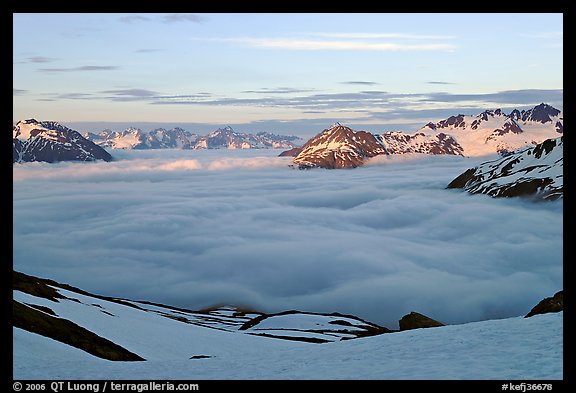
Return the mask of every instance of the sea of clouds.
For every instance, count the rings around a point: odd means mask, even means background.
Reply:
[[[414,310],[448,324],[524,315],[540,300],[563,288],[563,201],[538,203],[516,199],[498,199],[445,189],[448,183],[462,172],[487,158],[415,155],[377,158],[364,167],[351,170],[299,170],[289,167],[291,158],[277,157],[278,150],[207,150],[203,151],[171,150],[132,151],[110,150],[116,161],[89,163],[29,163],[13,165],[13,264],[15,270],[64,282],[97,294],[157,302],[194,309],[220,304],[242,305],[269,312],[297,309],[307,311],[349,313],[396,330],[400,317]]]

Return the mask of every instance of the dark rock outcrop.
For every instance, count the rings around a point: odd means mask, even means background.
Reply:
[[[302,150],[302,148],[300,147],[295,147],[288,150],[286,150],[282,152],[277,156],[281,157],[296,157]]]
[[[400,318],[399,323],[400,331],[423,328],[438,327],[445,326],[444,324],[417,312],[412,312]]]
[[[535,315],[555,312],[559,312],[563,310],[563,291],[558,291],[553,297],[549,297],[542,300],[535,306],[532,309],[525,317],[526,318],[531,317]]]
[[[28,306],[13,300],[12,323],[14,327],[20,328],[40,335],[45,336],[83,350],[95,356],[105,359],[115,361],[141,361],[145,359],[106,339],[68,320],[56,317],[34,307]]]

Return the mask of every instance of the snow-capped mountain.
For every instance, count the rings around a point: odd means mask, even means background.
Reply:
[[[179,127],[175,127],[174,129],[168,130],[161,128],[156,129],[150,132],[150,136],[160,143],[158,148],[169,148],[190,149],[198,138],[198,135],[189,132]]]
[[[211,132],[207,135],[199,138],[194,147],[194,148],[199,149],[248,149],[252,147],[251,143],[249,142],[249,138],[246,138],[242,135],[233,131],[232,127],[228,126],[227,127],[218,129]]]
[[[381,154],[386,154],[386,149],[377,139],[373,134],[365,131],[355,131],[348,127],[343,126],[339,123],[335,123],[330,128],[326,129],[309,140],[303,145],[301,151],[296,155],[292,162],[300,168],[308,168],[319,167],[331,169],[342,168],[353,168],[363,165],[365,159]]]
[[[440,154],[463,155],[463,148],[456,141],[453,137],[442,132],[431,135],[427,135],[421,132],[411,135],[401,132],[387,132],[375,136],[382,144],[386,150],[386,154],[422,153],[427,154]]]
[[[462,149],[452,137],[443,133],[439,133],[435,135],[426,135],[422,132],[411,135],[400,132],[389,132],[379,135],[364,131],[356,131],[336,123],[329,128],[312,138],[299,150],[294,150],[281,153],[281,155],[294,155],[293,163],[302,169],[306,168],[319,167],[331,169],[340,168],[353,168],[363,165],[366,159],[382,154],[424,153],[429,154],[451,154],[462,155]]]
[[[321,167],[326,168],[352,168],[362,165],[366,158],[381,154],[403,154],[407,153],[444,154],[471,156],[487,155],[497,153],[504,155],[523,147],[536,145],[546,139],[557,137],[563,133],[563,117],[561,111],[549,105],[542,103],[529,110],[514,110],[509,114],[505,114],[501,109],[487,110],[475,116],[469,116],[461,114],[447,118],[436,123],[430,122],[411,135],[404,132],[388,132],[381,134],[374,134],[364,131],[354,131],[337,123],[312,138],[299,149],[292,149],[279,154],[283,156],[294,156],[293,162],[301,168]]]
[[[193,148],[196,149],[252,149],[275,148],[279,148],[283,149],[296,147],[300,138],[293,136],[285,136],[262,132],[255,134],[235,132],[229,125],[211,132],[208,135],[198,138]]]
[[[544,200],[554,200],[563,197],[563,136],[553,139],[548,139],[534,146],[525,148],[496,160],[483,163],[477,167],[469,169],[453,180],[446,188],[461,188],[473,194],[480,193],[496,197],[526,196]]]
[[[167,130],[162,128],[156,129],[147,133],[140,129],[132,127],[122,131],[117,131],[105,130],[97,134],[93,133],[85,133],[85,137],[93,141],[103,147],[107,147],[117,149],[146,149],[175,148],[188,149],[192,147],[199,136],[188,132],[178,127],[170,130]]]
[[[112,156],[101,147],[83,137],[79,132],[68,128],[56,122],[50,121],[46,121],[40,122],[34,119],[29,119],[18,122],[13,129],[13,163],[20,162],[43,161],[47,162],[70,161],[90,161],[99,160],[110,161]]]
[[[203,379],[508,379],[563,379],[563,311],[524,318],[520,316],[512,318],[397,332],[371,331],[375,326],[352,316],[293,312],[268,315],[227,306],[203,311],[194,311],[146,302],[95,295],[69,285],[13,272],[13,379],[128,379],[132,380]]]
[[[435,123],[430,122],[417,131],[429,137],[436,135],[441,132],[452,136],[461,147],[465,156],[478,156],[496,153],[505,154],[530,145],[534,145],[550,138],[555,138],[563,134],[563,116],[561,111],[549,105],[542,103],[531,109],[519,111],[515,109],[509,114],[505,114],[501,109],[487,110],[475,116],[469,116],[460,114]]]
[[[234,130],[229,126],[211,132],[203,137],[177,127],[170,130],[159,128],[147,133],[137,128],[129,128],[121,132],[105,130],[97,134],[93,133],[85,133],[85,137],[104,147],[108,147],[116,149],[160,149],[164,148],[189,149],[237,149],[292,148],[298,145],[301,140],[295,136],[285,136],[262,132],[255,134],[239,133]]]

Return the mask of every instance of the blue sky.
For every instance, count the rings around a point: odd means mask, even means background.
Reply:
[[[57,121],[80,130],[98,131],[110,126],[118,128],[133,125],[143,127],[186,125],[190,132],[206,132],[224,125],[233,125],[239,132],[265,131],[312,135],[336,121],[368,131],[415,130],[429,121],[437,121],[456,113],[475,114],[484,109],[507,108],[527,108],[544,101],[563,109],[563,17],[562,13],[446,14],[413,13],[253,14],[114,14],[35,14],[13,14],[13,121],[28,118]]]

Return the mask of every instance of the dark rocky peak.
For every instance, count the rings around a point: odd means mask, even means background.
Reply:
[[[514,109],[510,114],[509,117],[516,121],[520,120],[522,118],[522,114],[521,113],[518,109]]]
[[[557,121],[555,125],[555,129],[557,133],[563,134],[563,123],[559,121]]]
[[[218,129],[211,132],[207,135],[208,137],[217,136],[234,135],[236,134],[232,128],[231,126],[227,126],[223,128],[218,128]]]
[[[541,103],[533,108],[522,112],[522,121],[533,121],[543,123],[551,122],[553,117],[557,117],[561,111],[545,103]]]
[[[487,121],[489,117],[494,117],[495,114],[496,113],[491,110],[486,110],[475,117],[479,118],[478,119],[484,120],[482,121]]]
[[[452,127],[456,128],[458,127],[462,127],[462,128],[466,126],[464,119],[464,115],[463,114],[459,114],[456,116],[451,116],[448,118],[437,123],[437,127],[442,128]]]

